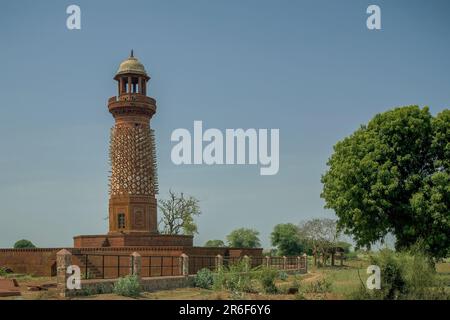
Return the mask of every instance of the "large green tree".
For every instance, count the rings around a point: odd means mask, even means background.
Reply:
[[[450,187],[449,170],[450,148],[450,118],[448,109],[433,118],[427,107],[421,109],[417,106],[408,106],[391,110],[377,115],[366,125],[362,126],[350,136],[334,145],[334,152],[328,162],[329,170],[322,176],[323,188],[322,196],[326,202],[326,207],[334,210],[339,219],[338,226],[348,234],[352,235],[358,246],[368,246],[383,238],[389,232],[395,235],[397,249],[409,247],[420,240],[425,246],[425,250],[434,257],[442,257],[448,254],[450,246]]]
[[[280,255],[290,256],[295,255],[299,255],[304,250],[299,234],[299,230],[297,226],[291,223],[285,224],[279,224],[275,226],[273,231],[271,234],[271,242],[273,246],[277,247],[279,256]]]
[[[257,230],[244,228],[240,228],[233,231],[226,237],[229,245],[231,247],[254,248],[259,247],[260,245],[259,233]]]

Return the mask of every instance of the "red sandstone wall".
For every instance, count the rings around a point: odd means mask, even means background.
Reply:
[[[144,274],[149,272],[153,275],[161,271],[165,275],[177,274],[179,268],[177,259],[170,259],[169,257],[179,257],[183,252],[189,256],[215,256],[219,254],[223,256],[237,257],[245,255],[252,256],[262,256],[262,249],[213,248],[198,247],[166,246],[147,246],[149,247],[85,248],[65,248],[74,254],[73,263],[80,266],[83,273],[85,265],[83,256],[75,256],[86,254],[112,255],[112,257],[106,257],[104,263],[102,257],[89,256],[89,267],[95,270],[97,268],[100,273],[104,271],[106,275],[112,276],[118,274],[122,276],[128,274],[129,270],[128,263],[129,257],[133,252],[137,252],[143,256],[167,257],[162,260],[162,264],[162,268],[158,268],[161,264],[156,257],[150,263],[149,258],[143,258]],[[37,248],[35,249],[0,249],[0,266],[10,268],[16,273],[24,273],[39,276],[52,276],[56,275],[56,253],[63,248],[49,248],[41,249]],[[151,271],[148,267],[149,264],[154,266]],[[196,269],[202,268],[202,265],[197,265]],[[107,266],[103,271],[103,265]],[[118,254],[123,257],[117,258]],[[117,268],[118,262],[121,267]],[[209,263],[206,259],[204,263]],[[202,260],[196,259],[197,262]]]
[[[62,248],[47,248],[45,249],[0,249],[0,266],[10,268],[16,273],[21,273],[39,276],[52,276],[56,275],[56,253]]]
[[[154,246],[181,246],[186,247],[193,246],[193,236],[175,235],[148,235],[144,236],[136,235],[106,235],[102,236],[96,235],[87,235],[74,237],[74,248],[97,248],[102,247],[106,240],[108,241],[110,247]]]

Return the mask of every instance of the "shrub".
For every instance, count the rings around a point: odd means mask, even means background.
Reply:
[[[305,289],[306,293],[326,293],[330,291],[332,285],[328,278],[323,278],[321,279],[316,281],[309,284]]]
[[[253,292],[252,279],[254,273],[248,271],[248,266],[245,261],[241,261],[226,267],[222,267],[220,271],[215,275],[214,280],[213,288],[216,290],[228,290],[235,294],[246,292]]]
[[[214,281],[214,276],[212,271],[207,268],[202,268],[204,269],[199,270],[196,275],[194,281],[195,286],[198,287],[206,289],[211,289],[213,285]]]
[[[283,272],[282,270],[278,272],[278,278],[283,281],[286,281],[288,279],[288,275],[284,270]]]
[[[406,282],[404,278],[401,262],[395,255],[391,250],[386,249],[382,250],[378,256],[371,256],[370,259],[371,264],[379,266],[381,271],[381,290],[376,290],[377,295],[381,295],[380,298],[390,300],[397,299],[406,292]]]
[[[263,289],[264,293],[269,294],[274,294],[278,292],[278,290],[276,286],[275,285],[275,280],[279,277],[279,273],[276,269],[264,267],[259,273],[259,275],[258,279]]]
[[[413,251],[397,253],[391,250],[385,249],[377,254],[370,256],[370,263],[380,267],[381,275],[381,289],[370,290],[366,289],[365,284],[361,284],[360,288],[356,292],[352,293],[350,297],[354,299],[378,299],[382,300],[417,299],[431,299],[435,300],[442,299],[449,299],[450,295],[445,289],[445,285],[439,281],[433,264],[428,257],[419,250],[413,248]]]
[[[14,248],[16,249],[31,248],[35,248],[35,246],[31,241],[24,239],[18,241],[14,244]]]
[[[115,285],[114,284],[113,292],[118,295],[129,297],[136,297],[140,295],[141,291],[141,287],[138,279],[137,276],[132,275],[128,275],[119,279]]]

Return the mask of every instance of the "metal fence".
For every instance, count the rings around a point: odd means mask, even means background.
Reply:
[[[112,279],[121,277],[129,274],[130,262],[130,256],[128,255],[93,254],[76,254],[72,256],[75,258],[73,262],[80,267],[82,278],[87,279]]]
[[[248,268],[265,267],[270,267],[285,271],[294,270],[307,269],[306,260],[306,256],[296,257],[265,257],[261,256],[253,257],[230,257],[193,255],[188,257],[187,274],[193,275],[203,268],[207,268],[213,271],[217,271],[219,267],[223,267],[227,268],[238,263],[248,263]],[[82,274],[82,279],[113,279],[125,276],[130,274],[133,267],[134,259],[129,255],[123,255],[101,254],[94,253],[92,254],[73,254],[73,263],[79,266]],[[156,256],[141,256],[141,266],[140,273],[141,277],[153,277],[178,276],[183,275],[183,259],[179,256]]]
[[[143,277],[171,276],[181,275],[181,266],[180,257],[174,256],[142,256],[141,275]]]

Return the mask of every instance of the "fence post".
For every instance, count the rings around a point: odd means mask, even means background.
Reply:
[[[190,275],[189,274],[189,257],[185,254],[183,253],[180,257],[181,262],[180,264],[181,270],[180,270],[181,275],[186,276]]]
[[[283,256],[283,270],[287,270],[287,257],[285,256]]]
[[[67,281],[70,275],[67,273],[67,269],[72,263],[72,255],[67,249],[63,249],[58,251],[56,255],[57,265],[57,289],[61,297],[66,297],[70,295],[70,291],[67,287]]]
[[[223,255],[222,257],[219,253],[216,257],[216,270],[220,272],[221,270],[222,272],[223,266]]]
[[[247,273],[250,269],[250,257],[247,255],[246,254],[243,258],[245,266],[245,270]]]
[[[305,273],[309,272],[308,271],[308,261],[306,253],[303,254],[305,269]]]
[[[300,272],[302,268],[301,267],[302,264],[301,263],[302,257],[298,256],[297,257],[297,271]]]
[[[135,276],[140,280],[141,278],[142,262],[142,258],[140,254],[136,252],[133,252],[130,257],[130,275],[134,275]]]
[[[265,256],[266,262],[266,267],[269,268],[271,267],[271,257],[269,256]]]

